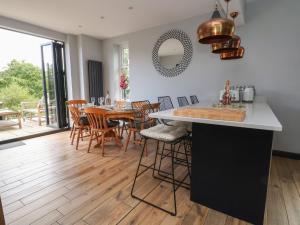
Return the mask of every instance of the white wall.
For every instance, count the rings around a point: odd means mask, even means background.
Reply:
[[[84,35],[79,35],[78,38],[78,55],[79,59],[80,89],[80,97],[83,99],[89,100],[89,94],[88,75],[88,60],[102,61],[102,52],[101,41],[97,39]]]
[[[66,61],[66,63],[68,91],[68,98],[71,99],[79,99],[81,98],[80,91],[80,84],[79,63],[79,58],[78,53],[79,55],[78,44],[78,38],[76,35],[72,35],[68,34],[65,46],[66,55],[65,53]]]
[[[20,21],[5,17],[1,16],[0,17],[0,26],[1,28],[12,29],[15,31],[22,32],[29,34],[35,35],[46,38],[62,41],[66,41],[67,37],[66,34],[56,31],[45,28]]]
[[[218,55],[209,54],[210,46],[198,44],[196,34],[197,26],[211,15],[193,18],[177,23],[158,27],[103,41],[104,80],[106,88],[112,93],[113,98],[118,98],[118,75],[114,62],[116,44],[124,41],[128,41],[130,53],[130,74],[131,100],[144,99],[149,99],[157,102],[157,96],[169,95],[173,97],[173,101],[177,102],[175,97],[186,95],[197,94],[200,99],[217,99],[218,91],[223,87],[225,80],[230,79],[233,84],[255,84],[259,95],[266,96],[275,113],[283,125],[285,131],[275,134],[274,149],[300,153],[299,141],[300,133],[300,93],[299,89],[300,83],[300,46],[299,42],[300,28],[299,18],[300,0],[256,0],[248,3],[247,8],[247,24],[238,28],[237,33],[242,37],[242,44],[246,49],[245,57],[241,60],[223,62],[219,60]],[[159,36],[171,29],[180,29],[186,32],[192,40],[194,51],[192,62],[185,72],[178,77],[166,78],[158,74],[152,64],[152,49]]]

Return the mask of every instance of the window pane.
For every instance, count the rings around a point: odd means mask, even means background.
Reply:
[[[123,48],[122,51],[122,66],[127,66],[129,63],[129,53],[128,48]]]

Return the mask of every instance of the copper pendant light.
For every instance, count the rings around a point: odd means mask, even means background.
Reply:
[[[235,50],[239,49],[241,42],[240,36],[234,35],[231,39],[223,43],[213,43],[212,46],[212,53],[220,54],[221,53],[231,52]]]
[[[231,39],[225,42],[221,43],[213,43],[212,46],[212,53],[220,54],[221,53],[230,52],[236,50],[238,50],[240,46],[241,42],[240,36],[234,35]],[[232,18],[234,23],[236,17],[240,14],[237,12],[233,12],[229,14]]]
[[[245,50],[243,47],[238,48],[240,49],[231,52],[223,53],[220,54],[220,59],[222,60],[226,60],[239,59],[243,58]]]
[[[235,29],[234,22],[231,20],[227,18],[222,18],[218,9],[217,5],[216,4],[216,8],[213,14],[212,19],[207,21],[203,23],[199,26],[197,31],[199,42],[203,44],[221,43],[231,39],[234,34]],[[227,3],[227,14],[228,12],[228,5],[230,0],[225,0]]]

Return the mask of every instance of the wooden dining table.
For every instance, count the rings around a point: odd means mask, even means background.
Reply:
[[[106,110],[105,117],[108,120],[126,120],[130,122],[131,122],[134,120],[136,111],[133,109],[123,108],[119,108],[108,106],[95,106],[93,107],[100,108]],[[156,102],[157,103],[150,103],[150,107],[149,105],[145,105],[144,108],[147,109],[151,108],[152,109],[156,111],[160,110],[159,109],[160,103]],[[112,133],[108,133],[104,136],[107,138],[108,138],[114,135]],[[81,109],[81,112],[84,113],[84,109]],[[97,143],[95,147],[99,147],[99,143],[98,145]]]

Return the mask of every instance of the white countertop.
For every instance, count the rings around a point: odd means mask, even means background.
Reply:
[[[206,119],[202,118],[197,118],[178,116],[174,116],[173,113],[174,109],[170,110],[162,111],[155,113],[150,114],[150,117],[160,119],[180,121],[217,125],[239,127],[250,128],[264,130],[278,131],[282,131],[282,126],[273,112],[267,103],[261,101],[257,101],[251,104],[245,104],[246,116],[245,120],[242,122],[229,121],[219,120]],[[212,103],[206,102],[202,102],[195,105],[187,106],[190,107],[212,107]]]

